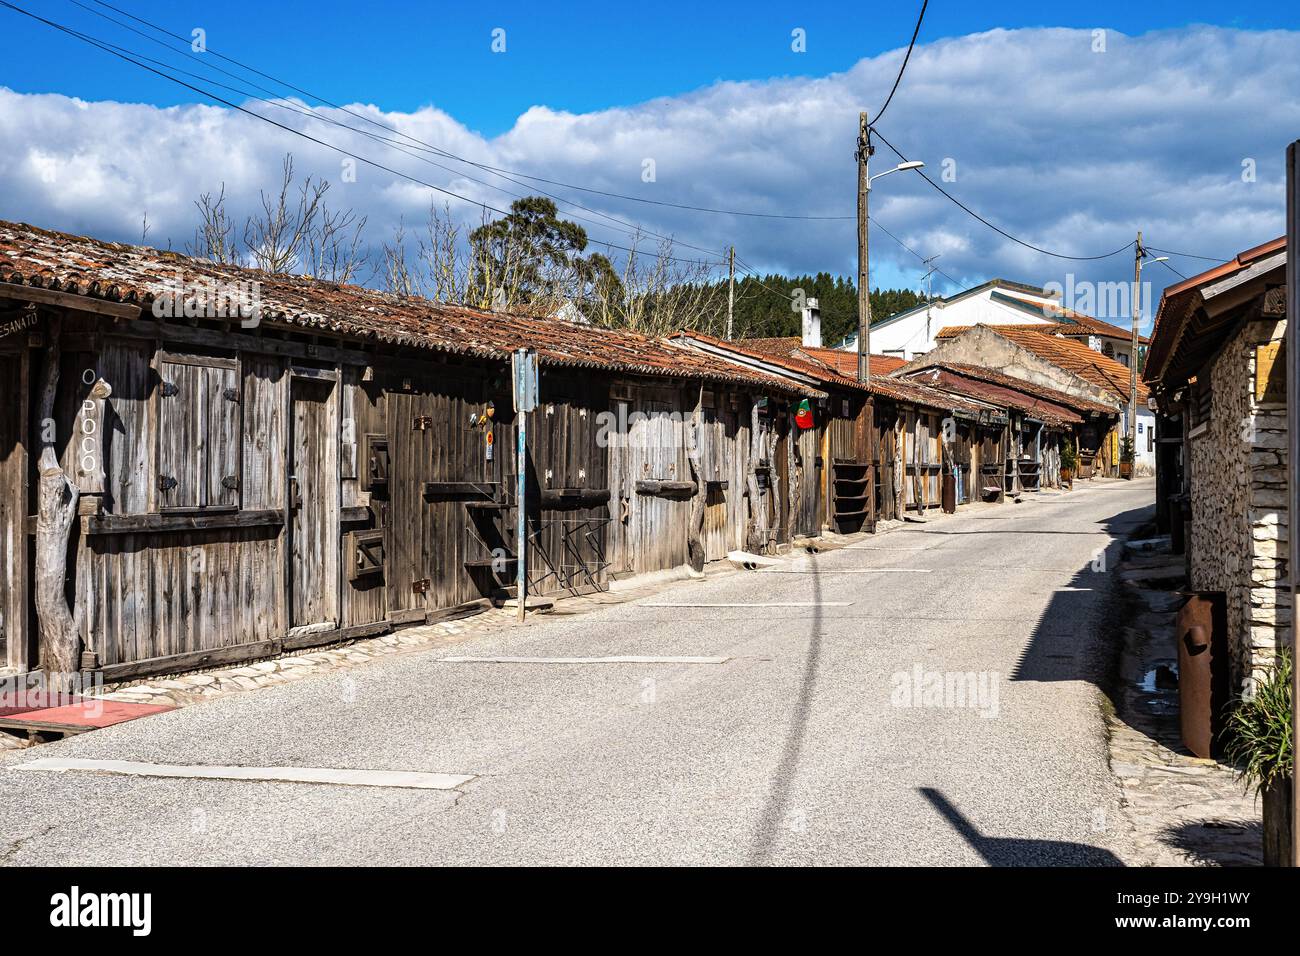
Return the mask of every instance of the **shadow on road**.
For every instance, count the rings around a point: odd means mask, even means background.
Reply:
[[[1118,596],[1118,583],[1114,574],[1122,559],[1125,537],[1149,521],[1154,513],[1154,504],[1119,513],[1098,523],[1114,539],[1088,563],[1074,573],[1064,588],[1055,591],[1035,626],[1034,630],[1009,679],[1017,681],[1088,681],[1109,692],[1117,662],[1122,624]]]
[[[989,866],[999,867],[1010,866],[1122,866],[1122,862],[1108,850],[1083,844],[1061,841],[1015,838],[1001,838],[985,836],[941,791],[923,786],[919,791],[954,830],[958,832]]]
[[[773,783],[757,826],[749,857],[749,865],[761,865],[767,863],[788,808],[790,793],[798,768],[805,741],[822,651],[822,610],[820,604],[822,593],[815,554],[810,554],[808,560],[813,571],[811,577],[812,624],[798,692],[787,728],[780,759],[773,777]]]

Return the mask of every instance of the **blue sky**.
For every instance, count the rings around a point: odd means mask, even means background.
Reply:
[[[743,3],[599,2],[526,3],[398,2],[391,0],[272,0],[258,3],[145,0],[110,0],[113,6],[186,35],[198,26],[206,30],[209,46],[336,102],[367,102],[403,112],[432,104],[489,137],[503,132],[531,105],[583,113],[683,93],[720,80],[759,80],[781,76],[820,76],[848,69],[860,59],[907,45],[920,2],[793,3],[758,0]],[[977,2],[934,0],[928,10],[920,42],[1002,28],[1049,26],[1116,29],[1130,35],[1200,23],[1256,30],[1300,27],[1300,6],[1289,2],[1233,4],[1203,0],[1152,0],[1148,2]],[[19,92],[57,92],[92,100],[107,99],[167,105],[197,101],[196,95],[104,55],[61,57],[53,70],[50,55],[73,49],[77,43],[2,9],[0,82]],[[103,36],[117,29],[69,0],[20,0],[19,4],[79,30]],[[491,52],[491,31],[506,29],[506,54]],[[806,53],[791,50],[791,30],[806,29]],[[123,34],[121,45],[159,52],[143,39]],[[85,5],[120,19],[116,12],[85,0]]]
[[[114,0],[112,4],[186,35],[202,27],[209,47],[423,140],[484,163],[653,201],[777,213],[844,215],[853,213],[852,145],[859,110],[878,107],[896,73],[920,3],[799,5],[790,3],[494,4],[264,2],[211,4]],[[951,165],[950,191],[1016,235],[1071,256],[1109,251],[1143,230],[1150,245],[1222,258],[1282,233],[1282,150],[1300,134],[1300,6],[1281,2],[1237,6],[1202,2],[1038,4],[933,0],[910,67],[881,131],[936,175]],[[504,207],[519,187],[463,164],[447,171],[318,121],[227,96],[331,143],[323,148],[203,98],[0,8],[0,217],[119,240],[140,241],[140,220],[148,214],[151,243],[182,249],[195,228],[193,199],[224,184],[237,220],[256,208],[258,191],[274,185],[284,153],[292,150],[299,170],[334,182],[333,200],[366,215],[372,245],[413,229],[444,196],[363,164],[354,182],[340,176],[340,155],[366,156],[457,193],[451,213],[472,226],[485,203]],[[872,216],[908,248],[873,226],[873,285],[916,287],[922,273],[916,253],[940,255],[936,291],[949,292],[997,275],[1034,284],[1123,280],[1132,259],[1077,262],[1038,255],[1002,239],[910,174],[884,179],[873,193]],[[611,217],[675,239],[679,251],[736,249],[756,271],[853,273],[852,222],[804,222],[707,215],[550,186],[571,217]],[[15,0],[46,16],[189,69],[206,71],[221,60],[187,61],[64,0]],[[585,222],[594,244],[630,242],[627,229],[602,218]],[[1177,256],[1170,264],[1187,275],[1211,264]],[[1176,276],[1159,265],[1148,274],[1157,292]],[[495,28],[505,29],[506,53],[490,49]],[[794,29],[806,31],[806,53],[791,50]],[[1105,29],[1106,48],[1094,49],[1097,28]],[[355,116],[320,111],[351,126]],[[882,148],[873,172],[890,160]]]

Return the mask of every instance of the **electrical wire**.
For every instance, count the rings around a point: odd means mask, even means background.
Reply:
[[[808,215],[760,212],[710,207],[652,199],[614,192],[548,178],[472,160],[410,135],[386,123],[381,122],[332,101],[214,50],[209,47],[207,53],[349,115],[402,137],[418,147],[432,151],[447,158],[502,176],[515,176],[545,184],[607,197],[657,206],[711,214],[743,217],[811,221],[850,221],[856,217],[851,215]],[[144,18],[139,17],[102,0],[92,1],[164,35],[188,44],[188,39]],[[109,17],[95,14],[134,32],[133,28]],[[171,51],[196,59],[193,55],[163,44]],[[90,9],[78,0],[68,0],[83,9]],[[243,79],[217,67],[212,68],[238,79]],[[258,88],[273,95],[279,95],[262,87]]]
[[[1196,259],[1213,262],[1220,264],[1231,261],[1231,258],[1227,259],[1216,257],[1211,257],[1196,255],[1169,250],[1148,245],[1144,247],[1149,251],[1160,252],[1182,258]]]
[[[1108,258],[1123,252],[1135,245],[1136,240],[1131,240],[1119,248],[1105,254],[1092,256],[1078,256],[1054,252],[1016,237],[979,214],[948,192],[918,167],[915,172],[940,193],[972,217],[1006,238],[1024,247],[1051,257],[1074,261],[1096,261]],[[890,141],[873,128],[869,131],[877,136],[896,155],[904,162],[910,162]]]
[[[892,87],[884,103],[877,112],[871,123],[878,122],[890,104],[900,84],[914,48],[928,4],[928,0],[923,0],[922,5],[912,37],[901,65]]]
[[[208,90],[203,89],[156,68],[109,44],[24,9],[6,0],[0,0],[0,5],[44,24],[154,74],[228,107],[347,157],[354,158],[372,167],[459,200],[507,217],[509,212],[410,175],[379,162],[340,147],[234,103]],[[637,249],[597,239],[600,245],[627,253],[637,253]],[[701,264],[703,260],[664,255],[670,261],[692,264]],[[720,264],[722,257],[716,253],[707,253]],[[209,78],[203,81],[218,85]]]

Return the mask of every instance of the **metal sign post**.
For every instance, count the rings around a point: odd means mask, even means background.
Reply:
[[[521,622],[525,618],[527,559],[527,514],[526,503],[527,441],[526,437],[528,414],[536,408],[538,391],[538,372],[536,351],[530,349],[519,349],[514,352],[512,359],[514,405],[517,415],[516,425],[517,439],[517,474],[516,489],[517,535],[516,550],[518,618]]]

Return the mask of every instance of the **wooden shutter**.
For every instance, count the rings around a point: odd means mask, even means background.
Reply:
[[[238,368],[233,360],[185,356],[160,359],[159,413],[158,504],[160,511],[195,510],[231,510],[239,506],[240,456],[240,394]]]
[[[203,369],[192,365],[163,360],[160,364],[158,498],[159,510],[194,509],[199,507],[204,455],[201,419]]]
[[[217,508],[237,508],[239,503],[240,459],[240,389],[237,369],[225,367],[204,368],[207,455],[206,464],[206,493],[203,506]]]

